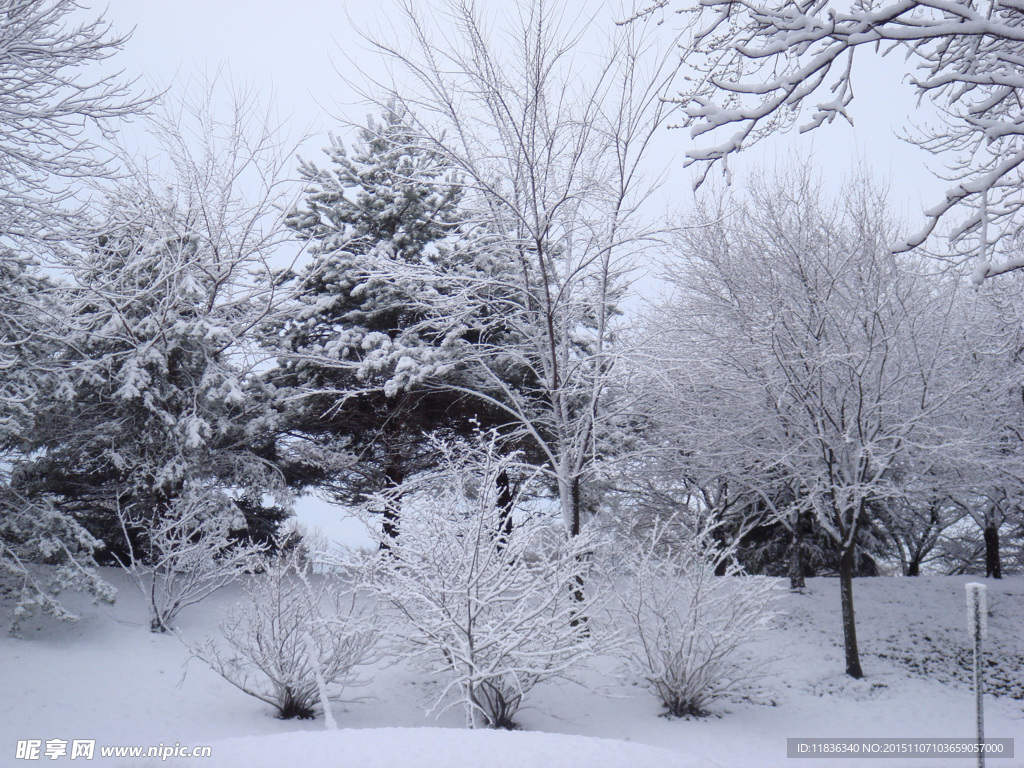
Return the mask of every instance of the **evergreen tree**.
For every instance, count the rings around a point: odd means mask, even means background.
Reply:
[[[43,275],[31,260],[6,251],[0,254],[0,587],[16,592],[13,628],[36,608],[60,618],[75,618],[59,603],[57,596],[65,588],[85,589],[101,599],[111,599],[113,592],[92,569],[97,541],[73,517],[63,513],[46,494],[29,500],[16,489],[20,476],[15,470],[25,448],[25,438],[38,423],[37,410],[42,389],[63,389],[68,382],[52,361],[61,346],[53,327],[61,325],[61,288]],[[38,565],[53,566],[42,570]]]
[[[62,390],[51,388],[39,403],[37,423],[28,436],[33,458],[20,468],[21,485],[30,495],[53,494],[91,533],[108,544],[107,557],[124,557],[127,550],[145,551],[145,530],[159,522],[187,484],[215,485],[243,496],[247,508],[261,507],[261,493],[276,486],[273,468],[255,454],[254,405],[244,394],[245,372],[233,361],[238,327],[251,310],[248,296],[236,293],[228,275],[231,269],[192,225],[189,211],[180,209],[173,199],[154,200],[127,192],[112,201],[105,235],[71,264],[69,297],[72,331],[56,359],[67,379]],[[130,547],[123,537],[126,532],[140,536]]]
[[[65,385],[53,368],[54,354],[61,347],[62,303],[54,294],[57,290],[34,259],[79,236],[81,213],[75,197],[81,183],[107,176],[110,169],[106,139],[118,118],[139,112],[144,103],[134,98],[116,70],[104,75],[88,70],[115,53],[123,43],[102,18],[83,18],[76,0],[19,0],[4,3],[0,16],[0,77],[6,85],[0,90],[0,402],[0,592],[16,592],[15,623],[35,606],[64,618],[72,618],[55,597],[63,587],[84,588],[103,598],[111,593],[91,568],[95,542],[77,522],[57,509],[46,496],[28,500],[12,486],[12,472],[24,446],[24,435],[38,423],[35,414],[40,387],[60,390]],[[39,569],[42,563],[56,568]]]
[[[415,141],[402,112],[389,110],[380,121],[369,120],[351,154],[332,136],[326,168],[304,161],[300,171],[307,184],[303,204],[286,221],[299,238],[310,244],[311,261],[301,274],[282,277],[295,283],[296,301],[286,321],[269,327],[270,342],[284,346],[278,367],[266,377],[284,414],[287,432],[307,443],[307,450],[283,469],[294,483],[324,487],[339,500],[355,503],[368,493],[398,488],[412,475],[434,464],[437,457],[424,438],[429,434],[464,435],[477,428],[499,427],[507,420],[498,411],[458,392],[461,350],[476,337],[477,318],[464,317],[456,330],[425,322],[442,297],[465,289],[478,275],[501,268],[458,247],[462,187],[440,155]],[[386,533],[395,535],[398,501],[384,510]],[[424,268],[436,279],[423,280]]]
[[[130,171],[108,195],[106,206],[88,223],[97,236],[66,254],[65,330],[51,361],[64,377],[41,393],[32,430],[25,438],[30,457],[19,469],[19,486],[27,495],[51,494],[95,535],[109,543],[109,555],[121,561],[149,557],[150,532],[158,530],[183,492],[224,502],[204,507],[240,526],[255,513],[263,520],[261,540],[285,513],[280,507],[263,507],[268,493],[287,503],[279,472],[265,456],[273,438],[273,413],[248,390],[259,362],[250,332],[276,308],[276,294],[260,276],[269,274],[267,260],[281,245],[280,171],[285,160],[276,137],[247,94],[232,94],[232,100],[214,99],[216,84],[168,103],[146,125],[159,147],[160,174],[151,171],[148,159],[121,158]]]

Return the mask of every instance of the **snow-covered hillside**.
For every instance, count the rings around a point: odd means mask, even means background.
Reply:
[[[755,652],[766,660],[762,694],[754,701],[729,702],[706,719],[670,720],[659,716],[659,703],[639,686],[591,673],[588,688],[566,684],[543,684],[520,717],[522,732],[465,732],[461,711],[453,710],[436,720],[421,711],[440,681],[425,679],[402,663],[379,667],[370,686],[351,692],[362,699],[333,709],[340,731],[326,733],[323,721],[280,721],[268,706],[241,693],[190,656],[176,637],[150,634],[144,605],[117,571],[104,572],[121,592],[115,607],[81,606],[83,620],[71,626],[40,620],[25,627],[23,639],[0,637],[0,766],[50,764],[130,766],[167,765],[332,768],[473,768],[477,766],[722,766],[866,766],[862,759],[798,760],[786,758],[786,737],[971,737],[974,722],[963,584],[978,577],[877,578],[856,580],[858,626],[866,678],[857,682],[844,676],[837,584],[833,579],[810,579],[807,595],[786,593],[781,602],[783,614]],[[992,737],[1024,736],[1024,580],[988,581],[991,612],[989,620],[990,678],[1002,695],[986,697],[987,734]],[[180,615],[181,636],[194,642],[212,634],[241,589],[234,586]],[[100,746],[211,746],[212,757],[188,759],[100,758]],[[96,740],[95,758],[45,758],[46,740]],[[971,760],[874,760],[870,767],[971,765]],[[17,743],[33,738],[43,742],[38,760],[17,759]],[[1016,758],[988,761],[991,766],[1024,766],[1024,738],[1018,738]],[[607,672],[614,664],[603,658],[600,665]]]

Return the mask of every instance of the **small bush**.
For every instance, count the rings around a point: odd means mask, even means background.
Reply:
[[[743,654],[743,646],[765,628],[773,614],[772,605],[778,588],[774,579],[744,575],[726,551],[715,548],[707,528],[686,540],[667,541],[660,526],[643,538],[623,543],[614,552],[615,569],[609,578],[613,623],[626,630],[624,662],[629,675],[643,680],[647,686],[661,700],[670,716],[704,716],[714,701],[748,691],[760,675],[760,666]],[[723,576],[716,576],[716,569],[724,570]]]
[[[265,545],[232,540],[231,532],[246,528],[244,519],[235,502],[220,490],[190,486],[170,504],[165,516],[154,521],[118,509],[118,516],[128,547],[128,557],[117,561],[149,604],[151,632],[169,632],[178,614],[186,607],[197,604],[253,568],[266,549]],[[131,543],[136,532],[144,532],[149,545],[138,552]]]
[[[244,692],[273,706],[281,719],[313,719],[318,704],[326,708],[326,701],[338,701],[344,689],[366,683],[353,672],[356,667],[376,661],[377,632],[369,611],[359,607],[354,591],[344,589],[335,576],[311,576],[309,561],[293,550],[269,562],[263,572],[252,577],[246,586],[247,601],[239,605],[220,626],[227,648],[211,640],[192,651],[216,672]]]
[[[530,691],[540,682],[566,676],[592,653],[587,625],[578,618],[589,608],[576,597],[586,566],[582,550],[586,535],[570,540],[536,516],[528,516],[508,531],[504,526],[496,480],[511,462],[496,455],[492,444],[469,448],[455,456],[455,448],[438,444],[444,469],[407,499],[397,537],[377,559],[372,585],[382,603],[392,606],[388,628],[397,655],[414,657],[432,675],[444,675],[448,681],[432,708],[464,707],[468,727],[516,728],[515,716]]]

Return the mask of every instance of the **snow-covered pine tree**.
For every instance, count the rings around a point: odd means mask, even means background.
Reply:
[[[81,234],[79,208],[75,194],[81,183],[108,175],[110,156],[105,141],[118,118],[138,112],[144,102],[135,98],[115,68],[104,74],[89,70],[115,53],[123,42],[101,17],[83,18],[77,0],[7,0],[0,11],[0,79],[11,86],[0,89],[0,371],[0,592],[16,591],[15,622],[35,606],[64,618],[73,618],[57,600],[56,593],[65,587],[86,588],[105,598],[111,593],[91,569],[94,541],[74,519],[62,513],[44,497],[28,500],[11,486],[11,471],[22,452],[24,432],[34,426],[38,384],[61,388],[52,375],[53,354],[60,342],[60,302],[51,295],[56,288],[29,255],[38,258]]]
[[[124,556],[128,548],[117,511],[129,510],[137,552],[145,551],[145,528],[158,523],[187,482],[202,482],[233,488],[255,498],[275,483],[272,470],[253,453],[246,425],[253,415],[244,393],[244,373],[231,360],[239,313],[247,310],[226,294],[221,267],[212,261],[203,240],[188,233],[188,215],[166,200],[166,206],[139,208],[140,201],[129,195],[112,202],[108,233],[72,266],[69,297],[73,328],[69,343],[56,357],[66,379],[62,389],[50,389],[39,403],[37,423],[28,437],[35,456],[21,467],[22,487],[32,494],[54,494],[94,535],[107,542],[109,556]]]
[[[261,506],[265,493],[281,490],[278,471],[262,456],[271,424],[263,405],[246,395],[246,385],[256,361],[245,347],[251,331],[273,308],[273,297],[253,273],[268,273],[265,260],[278,246],[275,198],[280,163],[275,137],[252,111],[252,101],[239,96],[227,117],[212,109],[207,93],[150,123],[162,150],[160,176],[141,163],[110,195],[93,228],[102,234],[70,256],[65,263],[67,333],[52,361],[65,378],[40,396],[35,424],[26,439],[32,458],[19,468],[21,487],[27,495],[53,494],[96,536],[108,542],[111,557],[145,552],[146,528],[155,528],[185,487],[227,490],[251,512]],[[124,542],[125,522],[139,541]],[[261,183],[241,185],[252,175]]]
[[[489,259],[460,249],[456,237],[463,221],[459,206],[463,192],[450,164],[415,139],[401,110],[389,109],[379,120],[369,119],[351,153],[332,135],[326,167],[303,161],[300,172],[307,183],[304,201],[286,220],[297,236],[309,243],[312,260],[300,274],[285,276],[295,282],[297,299],[286,320],[268,330],[268,343],[283,346],[278,367],[266,377],[276,390],[289,430],[314,446],[313,454],[325,458],[319,467],[285,468],[298,482],[325,488],[335,497],[351,503],[365,494],[399,487],[407,478],[436,462],[436,452],[429,448],[424,436],[446,432],[464,434],[476,428],[499,426],[508,419],[495,409],[442,385],[457,380],[462,345],[474,341],[476,319],[467,313],[452,328],[425,322],[444,296],[460,291],[478,275],[502,268]],[[385,533],[395,535],[398,503],[383,510]],[[435,279],[423,280],[425,267]],[[341,454],[350,460],[330,461]]]
[[[4,249],[0,254],[0,444],[7,447],[16,442],[24,429],[32,423],[35,383],[39,372],[33,368],[42,364],[53,350],[55,340],[44,333],[47,313],[53,311],[59,304],[52,295],[57,287],[41,273],[31,260]]]
[[[111,599],[113,592],[94,571],[93,552],[99,544],[74,518],[61,512],[45,494],[29,500],[12,485],[12,472],[23,453],[25,436],[34,428],[40,389],[60,389],[67,381],[51,363],[60,346],[54,331],[61,313],[60,288],[39,271],[30,260],[7,251],[0,254],[0,589],[15,591],[13,631],[17,631],[18,623],[36,608],[59,618],[74,618],[56,598],[64,588],[86,589],[100,599]]]

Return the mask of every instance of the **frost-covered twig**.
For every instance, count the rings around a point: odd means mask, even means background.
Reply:
[[[146,600],[151,614],[150,629],[155,632],[171,631],[173,621],[180,611],[203,600],[225,586],[256,565],[267,546],[244,541],[233,541],[229,534],[234,530],[244,529],[245,523],[231,499],[217,490],[190,488],[169,504],[165,515],[147,519],[131,516],[127,510],[119,509],[119,520],[129,549],[128,556],[119,559],[119,563]],[[137,548],[132,542],[142,537],[146,546]]]

